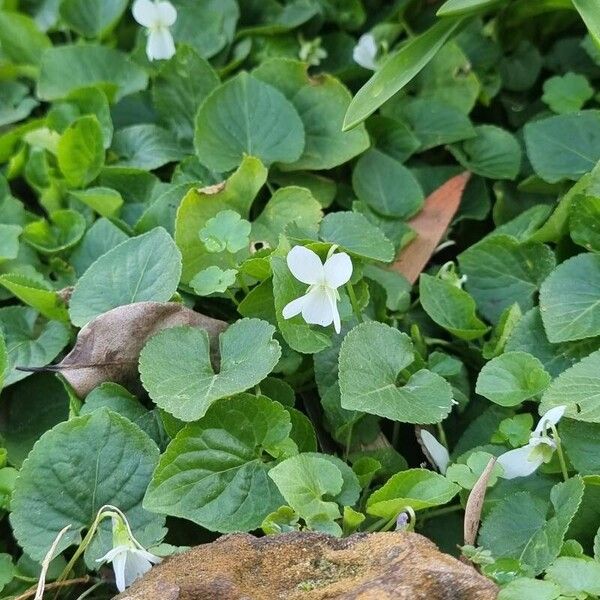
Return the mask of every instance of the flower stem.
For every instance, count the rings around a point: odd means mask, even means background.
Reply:
[[[87,597],[91,595],[97,588],[105,584],[106,583],[102,580],[97,582],[87,590],[80,595],[76,600],[82,600]]]
[[[436,426],[438,431],[438,435],[441,443],[447,448],[449,447],[448,444],[446,436],[445,431],[441,422],[438,422]]]
[[[37,577],[29,577],[21,575],[17,573],[13,575],[14,579],[28,583],[37,583],[38,579]]]
[[[386,523],[386,519],[379,519],[366,529],[366,532],[372,532],[379,531],[381,527],[385,525]]]
[[[557,430],[556,425],[552,424],[551,429],[553,436],[553,440],[556,445],[556,451],[558,456],[562,474],[564,482],[569,479],[568,471],[562,448],[561,440]]]
[[[245,278],[243,273],[239,272],[238,276],[238,280],[242,289],[247,296],[250,292],[250,289],[246,283]]]
[[[227,255],[230,268],[236,271],[236,281],[242,289],[246,295],[249,294],[250,291],[246,283],[244,275],[239,269],[239,266],[233,255],[228,253]]]
[[[409,39],[411,39],[415,37],[415,33],[414,32],[408,23],[405,19],[403,19],[402,18],[401,25],[406,32]]]
[[[354,423],[352,423],[349,428],[349,429],[346,441],[344,455],[344,459],[347,460],[350,453],[351,448]]]
[[[93,537],[101,520],[105,519],[105,515],[99,512],[87,533],[73,555],[56,582],[61,582],[65,580],[74,567],[79,557],[83,554]]]
[[[227,296],[231,299],[235,306],[238,307],[239,305],[239,300],[238,302],[233,292],[229,289],[228,288],[225,292]]]
[[[436,345],[441,346],[448,347],[452,346],[452,342],[438,338],[425,337],[423,338],[427,346]]]
[[[379,531],[381,532],[385,532],[390,530],[396,524],[398,517],[398,515],[394,515],[391,519],[387,521],[384,525]]]
[[[84,553],[96,532],[100,522],[106,518],[118,517],[122,517],[123,513],[111,506],[107,505],[100,508],[94,520],[82,541],[79,545],[68,563],[57,580],[59,582],[64,581],[72,570],[80,556]]]
[[[355,294],[354,289],[351,283],[346,283],[346,287],[354,313],[359,323],[365,322],[364,321],[362,314],[359,308],[357,299]]]

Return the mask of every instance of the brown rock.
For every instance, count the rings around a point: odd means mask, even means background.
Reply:
[[[419,534],[403,532],[356,534],[342,540],[321,534],[295,532],[260,538],[245,534],[227,535],[211,544],[202,545],[166,560],[117,598],[121,600],[358,600],[492,600],[498,595],[496,586],[472,568],[439,551],[431,541]]]

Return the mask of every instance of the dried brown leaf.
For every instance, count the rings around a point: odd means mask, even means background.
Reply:
[[[465,545],[475,545],[476,536],[479,526],[482,510],[487,488],[491,473],[496,463],[496,457],[492,457],[484,470],[470,492],[465,508],[464,525],[464,541]]]
[[[470,172],[465,172],[450,179],[432,193],[426,199],[422,210],[408,223],[417,234],[416,238],[405,248],[401,252],[391,268],[404,276],[413,285],[429,261],[435,249],[443,237],[459,207],[464,189],[470,177]]]
[[[181,304],[172,302],[139,302],[115,308],[95,318],[80,330],[74,348],[59,364],[52,366],[49,370],[59,372],[68,382],[79,396],[83,397],[100,384],[107,381],[115,382],[134,390],[139,386],[138,365],[139,355],[147,340],[160,330],[183,325],[188,325],[204,328],[208,333],[213,346],[219,335],[227,327],[227,323],[197,313]]]
[[[227,182],[223,181],[216,184],[211,185],[200,188],[197,188],[197,192],[201,194],[208,195],[214,195],[220,192],[225,189]]]
[[[70,301],[74,288],[74,286],[70,286],[63,288],[57,292],[57,294],[60,300],[66,304],[68,304]]]

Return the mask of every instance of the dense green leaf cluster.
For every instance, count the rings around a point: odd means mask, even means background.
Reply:
[[[97,561],[114,546],[110,522],[95,519],[106,504],[123,512],[138,543],[161,557],[210,539],[210,533],[316,530],[338,536],[400,527],[416,528],[450,552],[460,551],[501,587],[500,600],[600,597],[600,95],[600,10],[595,0],[347,0],[174,0],[173,57],[150,61],[146,51],[150,33],[134,21],[128,0],[0,0],[0,521],[0,598],[15,598],[36,583],[48,550],[56,543],[46,581],[89,573],[98,578],[89,598],[107,598],[115,590]],[[448,230],[434,231],[444,216],[432,213],[432,192],[466,170],[470,176]],[[476,531],[480,517],[464,507],[487,486],[478,537],[463,540],[462,520]],[[504,454],[531,466],[527,476],[511,478]],[[421,260],[426,268],[414,282],[404,262]],[[296,315],[290,308],[307,293],[309,298]],[[545,413],[565,416],[534,426]],[[299,246],[304,263],[293,263]]]

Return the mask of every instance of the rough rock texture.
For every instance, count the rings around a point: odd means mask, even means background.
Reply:
[[[391,533],[357,534],[345,539],[338,539],[315,533],[292,533],[258,538],[245,534],[227,535],[211,544],[203,545],[167,560],[117,598],[124,600],[320,600],[328,599],[359,600],[494,600],[498,594],[495,585],[474,570],[448,555],[441,553],[431,541],[416,533]]]

